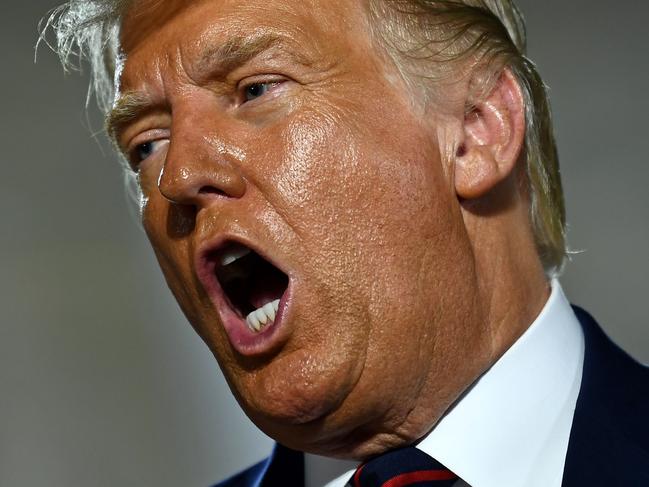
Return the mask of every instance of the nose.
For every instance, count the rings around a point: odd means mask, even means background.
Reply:
[[[170,144],[165,163],[159,176],[158,187],[161,194],[170,201],[177,204],[194,206],[199,209],[218,199],[239,199],[246,193],[246,181],[237,169],[235,160],[225,150],[215,150],[208,144],[196,140],[177,143],[173,140]]]

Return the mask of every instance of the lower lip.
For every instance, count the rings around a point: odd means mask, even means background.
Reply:
[[[285,328],[285,320],[291,300],[292,290],[290,277],[287,288],[282,295],[274,321],[266,325],[258,332],[251,330],[248,325],[245,318],[240,317],[232,308],[226,299],[223,291],[214,274],[215,263],[201,266],[206,275],[198,275],[216,309],[233,348],[240,354],[246,356],[254,356],[268,353],[280,346],[286,339],[286,333],[281,333]]]

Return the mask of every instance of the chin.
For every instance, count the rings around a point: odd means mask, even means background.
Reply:
[[[318,455],[345,460],[363,461],[393,449],[411,445],[426,433],[403,436],[397,432],[377,431],[374,424],[370,429],[358,418],[354,418],[343,426],[332,427],[330,419],[325,417],[313,422],[301,425],[281,426],[274,424],[270,425],[266,428],[260,426],[265,433],[283,445],[296,450]],[[340,417],[334,422],[339,423]]]
[[[276,381],[273,385],[258,389],[253,401],[238,397],[245,412],[256,425],[266,434],[283,445],[296,450],[341,459],[362,460],[390,449],[411,444],[426,433],[426,425],[398,424],[394,417],[407,415],[406,408],[395,411],[382,395],[368,394],[354,389],[355,383],[339,383],[339,378],[328,381],[320,374],[318,387],[304,388],[290,381]]]
[[[225,371],[235,396],[250,419],[271,437],[287,436],[279,432],[299,430],[318,435],[330,419],[338,414],[358,382],[364,365],[356,356],[344,353],[332,353],[328,344],[320,344],[315,348],[300,346],[293,350],[288,347],[262,365],[256,363],[253,367],[245,368],[235,364]]]

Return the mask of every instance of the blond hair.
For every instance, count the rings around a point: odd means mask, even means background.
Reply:
[[[535,66],[526,56],[526,37],[524,20],[512,0],[368,0],[371,14],[386,48],[407,78],[421,86],[450,66],[465,65],[479,66],[484,75],[477,92],[485,91],[504,68],[509,69],[519,82],[525,102],[526,127],[524,157],[530,202],[530,220],[539,256],[548,276],[560,271],[566,253],[565,234],[565,212],[558,160],[546,88]],[[83,60],[89,61],[92,80],[88,96],[95,95],[100,109],[107,114],[113,102],[116,71],[119,57],[119,31],[121,16],[130,0],[71,0],[49,14],[41,29],[41,40],[52,30],[55,37],[54,48],[66,69],[80,68]]]

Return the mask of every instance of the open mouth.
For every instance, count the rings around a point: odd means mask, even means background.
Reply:
[[[288,286],[289,280],[286,274],[251,249],[240,244],[234,243],[228,243],[218,251],[214,273],[223,291],[227,303],[238,316],[245,321],[250,330],[257,333],[271,326],[274,322],[279,309],[280,301]]]

